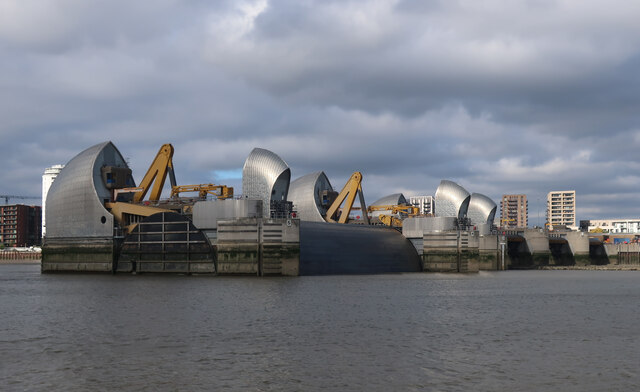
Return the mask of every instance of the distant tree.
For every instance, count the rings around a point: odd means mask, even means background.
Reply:
[[[589,231],[592,233],[602,233],[605,231],[602,228],[598,227]]]

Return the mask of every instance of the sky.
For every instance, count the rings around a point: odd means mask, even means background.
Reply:
[[[40,196],[42,171],[53,164],[63,164],[90,146],[110,139],[127,159],[138,182],[163,143],[175,146],[174,163],[179,184],[217,183],[232,186],[241,194],[241,168],[253,147],[267,148],[282,157],[292,169],[292,179],[322,169],[338,191],[354,171],[362,171],[364,196],[370,202],[388,194],[434,195],[441,179],[453,180],[471,192],[486,194],[498,204],[502,194],[525,193],[529,200],[529,225],[544,224],[546,194],[553,190],[577,190],[577,219],[640,218],[640,38],[640,2],[576,0],[479,1],[463,0],[422,1],[406,0],[338,1],[328,0],[244,1],[2,0],[0,8],[0,194]]]

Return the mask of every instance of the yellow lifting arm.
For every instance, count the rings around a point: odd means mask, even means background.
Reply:
[[[395,227],[402,227],[403,222],[402,220],[392,216],[382,214],[378,216],[378,219],[384,224],[388,226]]]
[[[420,209],[417,207],[409,205],[383,205],[381,206],[370,206],[367,210],[368,212],[379,211],[389,211],[393,214],[403,213],[410,216],[414,216],[419,215]]]
[[[166,178],[167,174],[169,174],[172,187],[176,185],[175,174],[174,174],[172,158],[174,151],[172,144],[163,144],[140,184],[138,188],[142,188],[142,191],[134,193],[133,202],[140,202],[145,196],[153,182],[153,187],[148,200],[155,201],[159,200]]]
[[[171,197],[177,197],[180,193],[187,192],[199,192],[199,197],[204,199],[209,194],[216,196],[219,199],[227,199],[233,197],[233,187],[228,187],[224,185],[204,184],[197,185],[172,186]]]
[[[362,178],[362,174],[359,172],[354,172],[328,210],[325,219],[329,222],[336,223],[335,217],[342,204],[346,199],[345,205],[341,212],[338,223],[347,223],[347,221],[355,200],[356,194],[360,195],[359,196],[361,207],[366,224],[370,224],[368,219],[367,210],[361,186]]]
[[[171,210],[148,206],[133,204],[125,202],[109,202],[104,205],[111,213],[123,229],[124,233],[129,234],[141,219],[141,218],[149,216],[159,212],[172,212]]]

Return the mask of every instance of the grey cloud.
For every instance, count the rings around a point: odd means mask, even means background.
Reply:
[[[161,144],[171,142],[177,148],[174,159],[180,183],[226,181],[240,191],[239,180],[216,178],[220,170],[238,170],[253,147],[271,148],[290,164],[294,177],[324,169],[335,187],[341,187],[353,170],[363,171],[368,201],[393,192],[433,194],[441,178],[455,180],[472,192],[484,193],[497,200],[503,192],[530,194],[530,215],[540,209],[547,191],[554,189],[577,189],[580,208],[593,217],[640,215],[630,196],[639,190],[637,150],[640,146],[639,29],[639,6],[623,2],[562,3],[551,1],[504,2],[324,1],[320,2],[272,1],[178,2],[167,0],[147,3],[59,0],[37,9],[19,1],[4,2],[0,14],[0,150],[3,166],[0,193],[39,194],[41,172],[51,164],[64,163],[88,146],[111,139],[130,162],[139,181]],[[606,206],[597,197],[620,193]]]

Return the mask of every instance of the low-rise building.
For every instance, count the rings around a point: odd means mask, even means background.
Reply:
[[[409,203],[414,206],[419,208],[421,215],[433,214],[435,210],[435,204],[433,196],[415,196],[409,198]]]
[[[0,206],[0,243],[6,247],[24,247],[37,245],[41,244],[41,206],[30,206],[19,204],[14,205],[8,205]]]
[[[586,227],[589,232],[615,234],[640,234],[640,218],[632,218],[630,219],[605,219],[581,221],[581,226]]]

